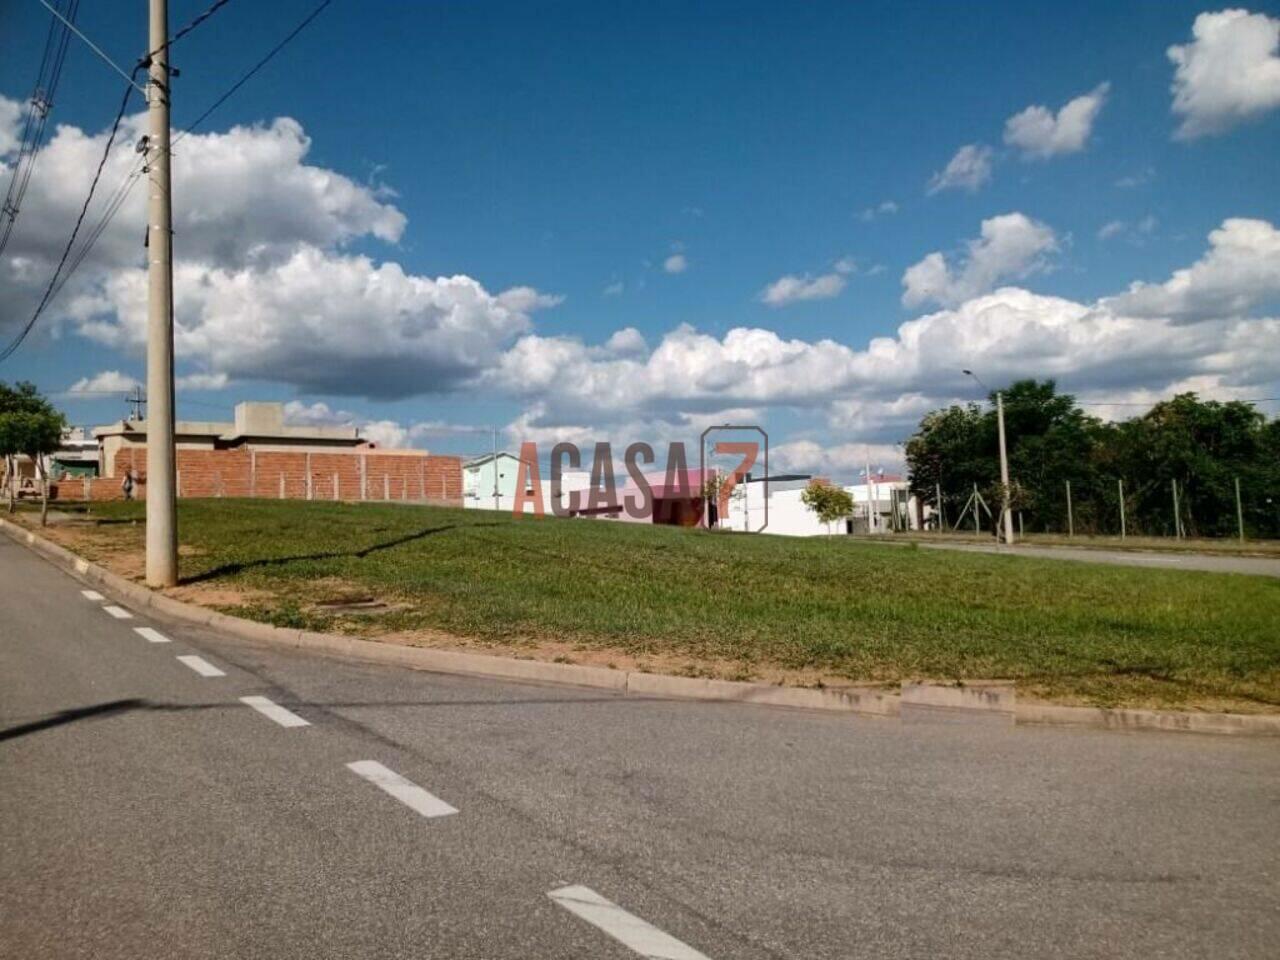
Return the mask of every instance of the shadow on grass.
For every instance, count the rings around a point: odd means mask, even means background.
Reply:
[[[330,551],[227,563],[195,575],[180,579],[182,584],[193,584],[239,574],[250,570],[299,562],[349,558],[362,559],[372,554],[421,540],[432,535],[459,529],[459,524],[447,524],[440,526],[427,528],[390,540],[359,549],[346,551]],[[461,524],[465,528],[500,525],[492,523]]]

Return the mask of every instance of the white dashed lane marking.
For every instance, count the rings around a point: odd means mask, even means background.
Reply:
[[[151,627],[136,627],[134,631],[152,643],[166,643],[171,642],[168,637]]]
[[[226,675],[223,671],[197,655],[178,655],[178,660],[203,677],[222,677]]]
[[[102,594],[94,590],[82,590],[81,593],[85,599],[95,602],[102,602],[105,598]]]
[[[639,955],[650,960],[710,960],[706,956],[623,909],[585,886],[573,885],[551,891],[548,896],[562,907],[594,926]]]
[[[108,605],[101,608],[115,619],[132,619],[132,614],[126,610],[118,606],[112,605]]]
[[[459,812],[455,808],[376,761],[366,760],[346,764],[348,768],[425,817],[439,817]]]
[[[247,696],[239,698],[242,702],[284,727],[301,727],[310,725],[308,721],[262,696]]]

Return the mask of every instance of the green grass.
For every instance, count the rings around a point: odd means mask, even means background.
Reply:
[[[766,537],[592,521],[522,520],[483,511],[407,506],[235,500],[184,501],[180,507],[183,580],[264,593],[237,612],[278,623],[374,633],[428,628],[494,644],[549,639],[593,649],[733,666],[738,675],[784,672],[852,681],[896,681],[908,678],[1012,678],[1026,691],[1068,702],[1271,710],[1280,709],[1280,579],[1133,568],[884,546],[846,539]],[[78,545],[87,554],[142,543],[142,504],[95,504],[92,513],[104,523]],[[375,617],[346,618],[316,611],[315,602],[362,593],[399,606]]]

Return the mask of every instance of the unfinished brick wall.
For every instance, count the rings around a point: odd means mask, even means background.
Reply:
[[[367,450],[299,451],[261,450],[246,446],[234,449],[214,450],[179,449],[175,452],[179,498],[251,497],[272,499],[432,501],[461,505],[462,496],[461,458],[456,456],[405,453],[383,453]],[[136,481],[134,497],[142,500],[145,494],[146,448],[132,447],[120,450],[115,460],[116,477],[93,478],[87,485],[71,480],[58,495],[64,499],[113,500],[124,499],[121,484],[126,469],[132,470]]]

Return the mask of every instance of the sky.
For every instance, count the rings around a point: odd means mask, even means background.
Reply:
[[[1201,3],[779,4],[414,4],[337,1],[174,150],[175,316],[180,418],[227,419],[240,399],[284,400],[293,422],[353,422],[384,444],[464,453],[486,449],[497,426],[504,445],[688,440],[712,423],[758,423],[769,431],[775,467],[849,476],[868,460],[892,466],[923,412],[986,394],[963,367],[994,389],[1022,377],[1053,378],[1102,416],[1123,417],[1185,389],[1216,399],[1280,397],[1280,10],[1273,3],[1226,9]],[[86,223],[95,224],[118,187],[130,186],[123,203],[24,345],[0,367],[0,379],[32,379],[79,424],[107,423],[127,411],[120,396],[144,376],[146,184],[132,147],[146,129],[141,96],[133,97]],[[41,154],[0,267],[0,336],[6,343],[31,316],[75,221],[125,85],[84,43],[73,39]],[[314,8],[316,0],[232,1],[174,47],[173,126],[183,129]],[[36,0],[0,4],[0,190],[6,189],[50,16]],[[119,64],[132,65],[145,46],[144,4],[83,3],[77,25]],[[201,13],[206,0],[172,0],[173,28]]]

